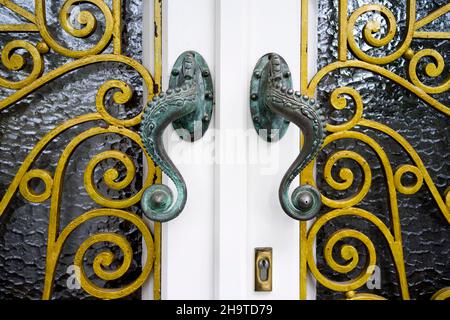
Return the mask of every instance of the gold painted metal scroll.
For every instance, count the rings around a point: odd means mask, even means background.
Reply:
[[[336,261],[332,254],[334,246],[341,240],[351,238],[359,240],[367,251],[366,263],[359,275],[348,281],[336,281],[325,276],[321,273],[315,259],[315,241],[321,228],[331,220],[345,216],[358,217],[367,221],[379,230],[389,247],[398,279],[402,299],[410,299],[405,268],[404,253],[397,195],[415,195],[423,188],[428,188],[440,212],[448,223],[450,223],[450,187],[442,194],[435,185],[423,161],[410,142],[388,126],[364,118],[364,104],[360,94],[355,88],[346,86],[335,89],[329,97],[332,108],[341,110],[348,106],[347,98],[351,99],[355,107],[352,118],[345,123],[337,125],[327,124],[328,135],[323,144],[322,149],[338,140],[347,139],[357,140],[363,143],[377,155],[386,179],[391,225],[387,225],[373,213],[357,207],[370,191],[372,182],[372,169],[364,157],[355,152],[343,150],[334,152],[326,161],[323,173],[325,181],[334,190],[346,190],[354,183],[354,174],[349,168],[343,168],[339,173],[341,181],[336,181],[332,176],[331,171],[334,164],[343,159],[350,159],[356,162],[362,170],[363,180],[357,193],[349,198],[338,200],[331,199],[322,194],[322,200],[325,207],[330,209],[310,224],[300,221],[300,300],[307,299],[307,283],[309,274],[324,287],[336,292],[342,292],[342,298],[350,300],[381,300],[385,297],[357,291],[367,282],[376,264],[377,256],[375,247],[371,239],[360,231],[346,228],[329,235],[324,246],[324,261],[334,271],[340,274],[349,274],[358,264],[360,254],[354,246],[345,245],[340,249],[340,254],[345,263]],[[358,8],[353,12],[348,12],[348,0],[340,0],[338,9],[338,60],[319,70],[309,81],[308,72],[308,0],[302,0],[301,81],[302,93],[313,97],[323,78],[333,71],[348,68],[362,69],[379,75],[408,90],[431,107],[450,117],[450,108],[442,103],[436,98],[437,94],[446,93],[450,88],[450,76],[440,84],[433,86],[423,83],[418,74],[418,66],[424,58],[433,60],[423,69],[426,76],[434,79],[443,75],[445,64],[443,56],[433,48],[430,40],[430,48],[414,52],[410,46],[415,39],[450,40],[450,31],[422,31],[422,28],[450,11],[450,3],[444,6],[420,20],[416,20],[416,0],[407,0],[407,26],[401,43],[394,52],[381,56],[371,56],[360,48],[360,43],[356,39],[355,25],[358,19],[362,19],[366,13],[378,13],[386,20],[383,36],[379,37],[382,27],[379,21],[372,20],[366,21],[361,36],[365,45],[374,48],[380,48],[389,44],[398,35],[396,17],[390,9],[380,4],[367,4]],[[404,164],[394,169],[391,164],[388,154],[375,139],[357,131],[356,127],[370,128],[389,137],[410,156]],[[398,59],[407,59],[407,78],[400,77],[384,66]],[[301,174],[301,183],[316,185],[314,173],[316,164],[314,161]],[[436,288],[437,292],[431,299],[441,300],[449,298],[450,288]],[[404,185],[401,178],[406,174],[412,174],[416,180],[413,185]]]
[[[129,269],[133,255],[133,250],[125,237],[119,234],[105,232],[92,235],[81,244],[76,253],[74,264],[80,269],[79,281],[82,288],[92,296],[103,299],[114,299],[128,296],[143,285],[153,269],[154,281],[154,299],[160,299],[161,224],[155,223],[153,235],[143,219],[126,209],[139,203],[142,193],[149,185],[161,179],[161,173],[155,166],[143,147],[140,137],[133,127],[140,123],[142,112],[131,119],[118,119],[108,112],[105,103],[107,93],[114,92],[113,99],[116,104],[124,104],[130,100],[133,94],[131,87],[124,81],[111,79],[105,82],[98,90],[95,102],[96,112],[79,116],[61,124],[46,134],[33,148],[21,165],[0,202],[0,216],[3,215],[11,200],[18,193],[29,202],[34,203],[50,202],[46,264],[43,299],[51,299],[55,272],[62,249],[71,233],[86,222],[99,217],[116,217],[128,222],[135,226],[142,236],[147,255],[140,274],[135,280],[123,287],[116,289],[100,287],[86,276],[84,267],[86,251],[95,244],[103,242],[111,243],[120,248],[124,258],[116,270],[108,269],[116,258],[110,250],[103,251],[95,257],[92,267],[96,276],[105,281],[120,279]],[[9,0],[0,0],[0,4],[28,22],[20,24],[0,24],[0,33],[39,33],[41,41],[36,43],[20,40],[9,41],[1,51],[1,61],[8,70],[12,72],[25,68],[26,60],[23,55],[24,51],[31,56],[32,64],[31,72],[25,79],[13,81],[0,77],[0,87],[12,89],[13,93],[0,102],[0,111],[11,106],[37,89],[72,71],[90,65],[105,62],[112,62],[124,64],[135,70],[140,76],[147,89],[149,100],[159,90],[161,83],[161,1],[154,0],[155,26],[158,30],[155,34],[155,78],[138,62],[122,54],[121,23],[121,0],[113,0],[110,8],[103,0],[65,0],[60,10],[59,21],[64,31],[70,36],[82,39],[89,38],[95,29],[98,21],[94,14],[87,10],[79,10],[77,18],[80,27],[74,27],[69,17],[73,9],[83,4],[94,5],[104,17],[104,30],[99,40],[87,50],[68,49],[50,34],[46,21],[46,7],[45,0],[35,0],[35,11],[31,12]],[[84,141],[92,137],[114,133],[130,140],[141,149],[148,164],[148,174],[139,192],[125,199],[112,199],[101,194],[94,184],[93,175],[98,164],[108,159],[114,159],[126,168],[126,176],[118,182],[119,172],[115,169],[108,169],[102,177],[108,187],[115,190],[120,190],[128,186],[135,178],[136,169],[132,159],[124,152],[117,150],[106,151],[93,156],[84,172],[84,188],[93,201],[102,207],[83,213],[59,231],[60,209],[62,186],[68,162],[78,146]],[[68,129],[81,124],[102,121],[104,125],[88,129],[72,139],[62,152],[54,172],[38,169],[32,169],[33,164],[47,145]],[[51,51],[69,58],[69,62],[53,70],[45,70],[44,63],[45,55]],[[29,183],[33,179],[40,179],[45,186],[43,192],[38,193],[30,188]],[[112,47],[112,53],[104,53],[106,49]]]

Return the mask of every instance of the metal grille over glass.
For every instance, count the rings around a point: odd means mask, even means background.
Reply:
[[[146,93],[151,98],[158,90],[160,83],[160,37],[155,35],[155,78],[140,63],[142,56],[142,1],[114,0],[59,1],[31,0],[12,1],[2,0],[0,4],[0,43],[2,62],[0,66],[0,190],[0,298],[50,299],[57,298],[140,298],[140,288],[153,270],[155,280],[154,297],[159,298],[160,225],[155,223],[153,235],[142,219],[139,201],[144,189],[160,179],[160,173],[144,150],[138,132]],[[161,28],[161,9],[159,1],[155,1],[155,27]],[[145,177],[143,163],[148,163],[148,173]],[[147,249],[143,257],[143,245]]]
[[[318,299],[447,299],[450,295],[450,232],[449,154],[448,130],[450,126],[449,65],[450,39],[449,6],[447,1],[427,1],[423,0],[393,1],[319,0],[318,45],[318,71],[309,82],[307,73],[308,25],[308,0],[302,2],[302,93],[312,96],[316,94],[327,113],[327,136],[316,162],[302,172],[302,182],[317,186],[321,192],[324,205],[321,213],[309,228],[305,222],[300,222],[301,244],[301,299],[306,299],[307,271],[317,280]],[[314,258],[314,241],[317,241],[317,259]],[[317,169],[317,182],[314,176],[314,165]]]

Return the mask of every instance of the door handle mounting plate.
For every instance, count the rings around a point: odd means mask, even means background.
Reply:
[[[250,109],[253,123],[257,133],[269,142],[272,142],[280,140],[286,132],[290,122],[285,118],[266,107],[266,102],[265,89],[270,85],[272,69],[270,61],[273,54],[267,54],[260,58],[256,65],[251,79],[250,92]],[[282,86],[289,88],[292,88],[292,78],[286,61],[280,56],[279,75],[279,80]]]
[[[174,65],[170,76],[169,85],[169,90],[175,90],[192,81],[196,82],[197,86],[197,99],[195,111],[173,121],[172,125],[179,134],[182,139],[186,139],[185,134],[181,130],[185,130],[189,133],[190,139],[192,142],[202,138],[209,126],[212,116],[214,102],[212,77],[208,66],[203,57],[198,53],[194,51],[186,51],[178,57]],[[188,61],[193,58],[192,62]]]

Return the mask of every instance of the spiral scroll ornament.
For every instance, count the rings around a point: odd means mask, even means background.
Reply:
[[[2,63],[8,70],[15,71],[23,69],[26,65],[26,61],[23,55],[18,53],[18,51],[25,51],[31,56],[32,62],[32,69],[28,76],[24,80],[14,81],[0,77],[0,87],[3,87],[17,90],[27,86],[40,77],[44,69],[44,65],[39,46],[35,45],[23,40],[13,40],[6,44],[1,53],[1,59]]]
[[[98,22],[94,14],[86,10],[73,10],[82,3],[87,3],[96,6],[101,12],[104,18],[105,22],[104,30],[103,34],[98,42],[90,48],[86,50],[77,50],[69,49],[59,43],[50,33],[47,26],[46,15],[45,0],[35,0],[36,24],[42,38],[49,47],[56,52],[62,55],[73,58],[80,58],[100,53],[106,48],[112,37],[115,23],[111,10],[105,2],[101,0],[67,0],[63,5],[60,12],[59,19],[63,29],[70,35],[77,38],[84,38],[88,37],[94,32]],[[83,27],[75,28],[70,20],[71,14],[76,14],[78,23]]]

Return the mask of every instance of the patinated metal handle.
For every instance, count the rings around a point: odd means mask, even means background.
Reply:
[[[292,182],[299,174],[318,154],[325,136],[325,119],[320,108],[313,99],[294,91],[292,87],[291,74],[287,65],[283,58],[273,53],[264,56],[257,62],[251,82],[251,89],[250,106],[254,125],[260,136],[265,137],[269,142],[278,140],[284,135],[290,122],[292,122],[300,128],[304,138],[304,142],[301,152],[284,176],[279,188],[279,200],[284,211],[291,217],[298,220],[309,220],[315,217],[321,206],[321,196],[318,190],[310,185],[302,185],[298,187],[289,196],[289,187]]]
[[[145,110],[141,126],[141,138],[147,151],[157,166],[174,182],[177,193],[176,201],[168,185],[154,184],[144,191],[141,201],[142,208],[146,216],[153,221],[165,222],[175,218],[183,211],[187,198],[187,189],[184,179],[167,154],[162,141],[162,134],[171,122],[182,138],[188,136],[191,142],[201,138],[208,128],[211,117],[214,102],[212,81],[208,67],[201,55],[193,51],[189,51],[182,54],[177,60],[172,71],[168,90],[154,97]]]

